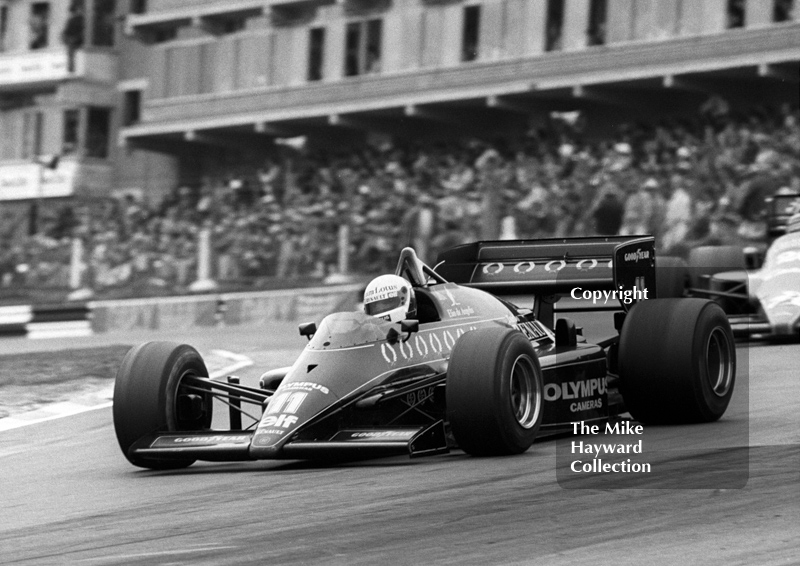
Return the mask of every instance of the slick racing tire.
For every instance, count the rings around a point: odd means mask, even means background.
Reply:
[[[688,261],[692,287],[708,289],[708,280],[705,276],[727,271],[744,270],[746,266],[745,256],[742,248],[737,246],[702,246],[691,250]]]
[[[733,393],[736,369],[736,353],[733,335],[726,315],[716,303],[702,298],[646,300],[636,304],[626,316],[620,337],[619,358],[620,389],[627,409],[636,420],[648,424],[671,424],[709,422],[717,420],[724,414]]]
[[[458,339],[451,354],[446,381],[446,411],[452,432],[460,448],[472,456],[510,455],[522,453],[531,446],[539,430],[543,411],[543,375],[538,358],[529,340],[516,329],[488,328],[467,332]]]
[[[131,454],[131,447],[144,436],[159,431],[204,430],[210,427],[212,415],[212,399],[210,391],[199,395],[199,414],[191,414],[182,402],[182,381],[188,376],[209,376],[201,355],[191,346],[168,342],[149,342],[131,349],[126,355],[116,375],[113,403],[113,417],[116,434],[122,452],[130,462],[136,466],[153,469],[173,469],[187,467],[195,460],[156,459],[142,458]]]
[[[668,256],[656,256],[656,286],[657,298],[678,298],[684,296],[685,291],[689,284],[689,271],[687,263],[681,258]]]

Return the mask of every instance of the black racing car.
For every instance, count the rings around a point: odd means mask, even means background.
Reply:
[[[409,247],[401,252],[396,273],[411,282],[417,302],[416,316],[394,324],[360,312],[331,313],[318,324],[300,324],[300,334],[310,339],[294,365],[266,372],[259,388],[244,387],[233,380],[211,380],[200,354],[189,345],[154,341],[131,349],[117,373],[113,409],[115,431],[124,456],[135,466],[155,469],[182,468],[198,460],[223,461],[270,459],[357,459],[402,454],[416,456],[443,453],[456,446],[474,456],[518,454],[528,449],[538,435],[568,431],[574,421],[603,422],[627,412],[643,423],[710,422],[722,417],[734,389],[736,368],[735,347],[728,319],[717,303],[702,299],[655,299],[654,239],[650,237],[606,237],[528,241],[479,242],[444,251],[435,270],[423,264]],[[571,320],[554,316],[554,306],[560,295],[577,292],[582,293],[606,292],[616,297],[615,336],[600,343],[588,343]],[[212,428],[212,412],[227,405],[225,427]],[[506,299],[525,297],[526,304],[518,306]],[[634,301],[647,288],[651,299]]]

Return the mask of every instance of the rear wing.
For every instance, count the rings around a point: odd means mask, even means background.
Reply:
[[[616,290],[622,292],[631,292],[633,301],[622,305],[626,309],[638,299],[633,289],[648,290],[647,298],[656,298],[655,255],[653,236],[613,236],[532,240],[484,241],[458,246],[445,251],[438,256],[436,271],[449,281],[485,290],[497,294],[534,294],[543,296],[595,290]]]

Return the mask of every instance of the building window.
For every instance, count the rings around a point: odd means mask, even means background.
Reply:
[[[745,26],[745,0],[727,0],[727,28],[731,29],[736,28],[741,28]]]
[[[147,0],[129,0],[129,14],[144,14],[147,10]]]
[[[480,6],[478,5],[464,7],[464,14],[462,36],[462,61],[473,61],[477,59],[479,54],[480,12]]]
[[[319,27],[309,29],[308,73],[307,71],[307,81],[317,81],[322,80],[323,76],[324,54],[325,28]]]
[[[49,43],[50,8],[50,4],[46,2],[38,2],[30,5],[29,32],[29,48],[32,50],[47,48]]]
[[[115,7],[115,0],[94,0],[93,8],[92,35],[92,39],[93,45],[98,46],[109,47],[114,45]]]
[[[152,32],[151,38],[153,43],[165,43],[173,40],[177,38],[178,32],[178,27],[159,27]]]
[[[795,4],[794,0],[774,0],[773,9],[773,22],[784,22],[794,20],[794,14]]]
[[[44,116],[42,112],[34,111],[36,112],[25,112],[23,115],[23,132],[22,159],[32,159],[42,154],[42,144],[44,124]]]
[[[123,122],[124,126],[129,126],[138,123],[141,117],[141,91],[139,90],[124,91]]]
[[[607,0],[592,0],[590,5],[589,22],[587,42],[589,46],[603,45],[606,41]]]
[[[80,111],[77,109],[68,109],[63,112],[62,146],[61,151],[62,155],[73,155],[78,153],[79,145],[80,117]]]
[[[558,51],[562,49],[563,18],[564,16],[564,0],[548,0],[547,8],[546,23],[545,51]]]
[[[110,126],[111,110],[108,108],[94,107],[89,107],[87,114],[86,145],[86,157],[104,158],[108,157],[110,130]]]
[[[380,72],[382,49],[382,19],[371,19],[366,21],[349,22],[346,29],[345,50],[345,76],[355,76],[363,74],[376,73]]]
[[[4,4],[0,6],[0,52],[5,51],[5,39],[7,34],[8,20],[8,6]]]

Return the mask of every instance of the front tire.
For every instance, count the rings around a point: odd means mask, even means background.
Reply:
[[[518,331],[512,329],[486,328],[468,332],[461,336],[454,346],[449,363],[446,385],[446,410],[453,434],[460,448],[472,456],[510,455],[522,453],[532,445],[541,424],[543,396],[543,377],[538,358],[529,340]]]
[[[730,325],[724,312],[716,303],[703,299],[659,299],[638,302],[626,316],[620,337],[619,358],[620,387],[627,409],[637,421],[652,424],[670,424],[708,422],[718,420],[726,410],[733,393],[736,369],[736,353],[734,340]]]
[[[187,467],[195,460],[179,460],[145,459],[131,454],[131,447],[144,436],[159,431],[204,430],[210,427],[212,415],[212,400],[210,392],[195,396],[195,411],[187,409],[182,389],[186,377],[204,377],[209,375],[201,355],[192,346],[168,342],[149,342],[133,348],[127,353],[116,375],[113,404],[113,418],[117,439],[124,455],[135,466],[153,469],[173,469]]]

